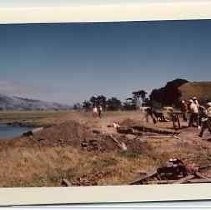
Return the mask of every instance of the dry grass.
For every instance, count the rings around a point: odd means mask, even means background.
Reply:
[[[74,184],[78,185],[79,178],[84,177],[88,180],[90,185],[111,185],[126,184],[138,177],[139,172],[148,172],[154,170],[170,158],[177,157],[183,160],[187,163],[193,163],[203,164],[210,163],[211,158],[210,151],[191,145],[191,149],[187,145],[187,143],[174,143],[172,148],[172,140],[164,142],[156,140],[152,140],[149,143],[151,147],[151,151],[129,152],[108,152],[104,153],[88,152],[77,150],[70,146],[64,147],[15,147],[1,148],[0,155],[0,187],[24,187],[28,186],[32,187],[51,186],[61,186],[61,181],[64,177]]]
[[[73,145],[53,146],[49,144],[45,145],[33,143],[30,139],[24,138],[8,141],[0,141],[0,187],[19,187],[34,186],[38,187],[45,186],[61,186],[61,182],[62,178],[66,178],[74,185],[86,184],[84,180],[88,181],[88,185],[113,185],[126,184],[138,177],[139,172],[149,172],[155,169],[164,163],[170,158],[176,157],[188,164],[195,163],[201,165],[206,164],[211,162],[210,143],[201,141],[198,139],[192,140],[193,136],[197,136],[197,131],[189,132],[191,136],[183,135],[181,141],[174,138],[157,139],[149,138],[146,142],[136,141],[136,145],[131,138],[128,143],[131,149],[125,152],[114,150],[107,150],[104,152],[97,151],[93,152],[84,151],[79,147]],[[85,123],[89,122],[88,126],[102,126],[106,127],[107,124],[115,120],[121,120],[126,118],[139,119],[137,112],[119,112],[115,113],[109,112],[104,115],[103,120],[90,118],[90,113],[85,113],[70,112],[66,113],[41,113],[31,113],[36,119],[38,123],[42,122],[49,123],[54,122],[58,124],[65,122],[72,119],[77,119],[77,121]],[[11,115],[6,119],[14,119],[19,117],[20,113],[15,113],[15,115]],[[26,115],[30,119],[30,113],[24,113],[25,115],[21,115],[21,119],[25,120]],[[52,139],[49,137],[49,141]]]
[[[96,124],[99,120],[98,118],[93,118],[91,112],[81,112],[70,110],[72,111],[0,111],[0,123],[12,123],[16,122],[28,125],[37,126],[46,126],[58,124],[65,122],[69,120],[76,120],[81,123],[87,123],[87,122]],[[124,118],[133,117],[131,118],[137,117],[137,112],[135,111],[127,112],[118,111],[114,112],[107,112],[103,113],[103,116],[104,120],[108,118],[110,119],[111,118],[115,120],[119,119],[120,120]]]
[[[44,147],[40,149],[38,148],[28,148],[24,147],[22,148],[9,148],[6,150],[1,150],[0,155],[0,162],[1,166],[0,171],[0,186],[2,187],[45,186],[60,186],[62,178],[67,178],[71,182],[75,182],[79,177],[87,176],[88,181],[94,178],[98,185],[104,185],[125,184],[134,178],[139,170],[147,171],[151,169],[153,160],[149,157],[144,157],[140,155],[131,156],[128,158],[127,154],[117,153],[105,153],[101,154],[77,151],[71,147]],[[100,172],[103,176],[99,178],[93,176],[97,175]]]

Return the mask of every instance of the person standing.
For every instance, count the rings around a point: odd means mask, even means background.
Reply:
[[[93,117],[96,117],[98,114],[98,110],[96,106],[94,106],[93,109]]]
[[[192,99],[194,103],[195,103],[198,108],[199,112],[198,114],[197,123],[198,129],[202,128],[200,126],[200,112],[201,108],[199,103],[197,97],[193,97]]]
[[[101,105],[99,105],[98,108],[98,115],[100,119],[102,117],[102,113],[103,109]]]
[[[191,98],[189,101],[190,104],[189,105],[190,117],[188,127],[197,127],[198,125],[198,112],[199,112],[197,104],[195,103],[194,102]],[[197,124],[194,124],[195,123]]]
[[[145,111],[146,115],[145,113],[146,122],[149,122],[149,116],[150,116],[154,124],[158,123],[157,122],[156,118],[154,114],[154,111],[152,107],[148,107]]]
[[[202,125],[201,130],[199,134],[199,137],[202,137],[205,130],[208,129],[211,134],[211,102],[208,102],[207,105],[206,115],[202,118]]]
[[[199,107],[198,122],[198,129],[201,129],[202,123],[203,118],[206,118],[206,115],[207,111],[205,107],[201,105]]]
[[[193,101],[197,106],[199,108],[200,105],[197,99],[197,97],[193,97],[192,99]]]

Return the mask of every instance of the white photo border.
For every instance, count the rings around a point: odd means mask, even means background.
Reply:
[[[96,5],[82,5],[51,7],[36,7],[0,8],[0,24],[40,23],[83,22],[108,22],[131,21],[144,21],[167,20],[182,20],[205,19],[211,19],[211,1],[201,1],[195,2],[185,1],[181,2],[155,3],[135,3]],[[44,204],[97,203],[129,202],[170,201],[203,200],[207,200],[211,199],[211,184],[184,184],[182,185],[175,184],[171,185],[152,185],[130,186],[104,186],[82,187],[60,187],[56,188],[52,187],[32,188],[0,188],[0,205],[36,205]]]

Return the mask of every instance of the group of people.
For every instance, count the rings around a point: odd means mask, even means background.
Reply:
[[[182,113],[183,115],[183,119],[184,121],[188,121],[188,127],[198,127],[198,129],[201,129],[199,136],[202,137],[205,130],[206,129],[208,129],[210,132],[211,134],[211,102],[209,102],[203,106],[199,103],[196,97],[194,97],[187,101],[183,100],[181,106]],[[189,114],[189,120],[188,117],[188,112]]]
[[[92,113],[93,111],[93,116],[96,117],[97,117],[101,118],[102,116],[103,109],[101,105],[97,105],[99,106],[94,106],[93,109]]]

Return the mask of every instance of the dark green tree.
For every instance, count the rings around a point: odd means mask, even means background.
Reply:
[[[113,98],[108,99],[106,105],[107,103],[107,110],[112,111],[116,111],[121,109],[122,108],[122,104],[120,100],[115,97],[111,97]]]
[[[123,104],[124,111],[125,110],[135,110],[136,108],[136,100],[133,98],[127,98]]]
[[[106,103],[106,97],[103,95],[97,95],[99,96],[96,95],[94,96],[93,96],[89,99],[91,100],[89,100],[93,107],[96,106],[97,106],[101,105],[105,111]]]
[[[89,111],[91,109],[92,105],[90,102],[90,101],[85,100],[82,104],[83,109],[86,109],[84,110]]]

